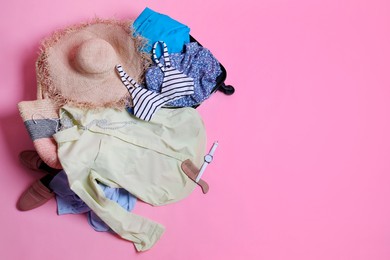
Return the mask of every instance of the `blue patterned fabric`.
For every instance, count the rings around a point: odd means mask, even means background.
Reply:
[[[208,98],[216,84],[216,79],[222,72],[219,63],[209,50],[201,46],[195,42],[186,44],[183,52],[170,54],[171,65],[188,76],[194,79],[194,94],[184,97],[168,103],[167,106],[180,107],[191,107],[199,104]],[[145,75],[146,87],[150,90],[158,92],[160,93],[164,75],[158,66],[152,66],[147,70]],[[162,56],[159,62],[164,63]]]
[[[57,210],[59,215],[68,214],[76,214],[87,213],[88,223],[97,231],[111,231],[109,227],[94,213],[90,209],[74,192],[70,189],[68,180],[65,171],[61,171],[53,178],[49,185],[56,195],[57,206]],[[108,199],[112,200],[116,202],[126,210],[131,211],[134,207],[137,199],[124,189],[111,188],[103,184],[99,184]]]

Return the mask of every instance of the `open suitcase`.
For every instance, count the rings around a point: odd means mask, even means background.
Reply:
[[[227,72],[224,66],[219,62],[220,67],[222,72],[220,74],[216,79],[216,84],[211,93],[212,94],[218,91],[220,91],[224,93],[226,95],[230,95],[234,94],[235,90],[233,86],[224,84],[227,77]],[[197,45],[203,46],[200,42],[195,39],[191,34],[190,37],[190,42],[195,42],[199,44]],[[200,104],[193,106],[195,108],[199,106]]]
[[[227,95],[231,95],[234,94],[235,90],[233,86],[224,84],[227,77],[227,72],[224,66],[220,63],[219,63],[222,71],[220,75],[218,76],[216,80],[216,84],[213,90],[212,89],[212,93],[215,93],[216,91],[220,91]],[[191,35],[190,36],[190,41],[193,42],[197,42],[200,46],[204,46],[199,42]]]

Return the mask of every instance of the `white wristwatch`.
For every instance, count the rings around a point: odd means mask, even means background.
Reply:
[[[209,152],[209,153],[204,156],[204,163],[203,163],[199,172],[195,180],[195,182],[198,182],[201,178],[205,170],[209,163],[211,163],[213,159],[213,156],[218,145],[218,144],[217,140],[213,145]]]

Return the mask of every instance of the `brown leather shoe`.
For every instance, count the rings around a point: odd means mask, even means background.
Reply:
[[[22,164],[28,168],[35,171],[43,171],[39,168],[43,162],[36,151],[32,151],[28,150],[26,151],[22,151],[19,155],[19,159]]]
[[[38,207],[42,205],[54,197],[55,194],[45,186],[42,183],[39,179],[30,186],[21,196],[18,201],[17,206],[19,210],[24,211],[30,210]]]

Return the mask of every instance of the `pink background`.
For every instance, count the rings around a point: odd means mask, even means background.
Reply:
[[[0,259],[84,259],[165,259],[169,260],[216,259],[263,259],[320,260],[325,259],[390,260],[390,159],[390,2],[386,0],[335,0],[311,1],[307,0],[189,1],[131,1],[81,0],[57,1],[39,0],[31,1],[13,0],[3,2],[0,11],[0,86],[0,114],[1,206]],[[15,206],[19,195],[42,174],[23,169],[17,158],[19,151],[33,147],[16,108],[18,101],[35,99],[35,64],[40,40],[55,29],[95,17],[135,19],[145,6],[166,14],[188,25],[192,34],[218,58],[228,71],[227,83],[236,86],[236,92],[231,98],[218,93],[199,108],[206,124],[210,146],[214,139],[220,142],[214,161],[204,176],[212,188],[205,197],[198,189],[187,199],[176,204],[155,208],[138,202],[134,212],[158,221],[166,227],[166,232],[153,249],[137,254],[132,244],[107,233],[98,233],[89,228],[84,215],[57,216],[54,199],[38,209],[20,213]]]

